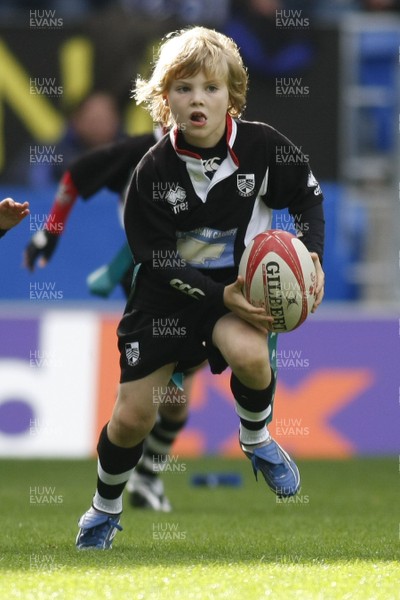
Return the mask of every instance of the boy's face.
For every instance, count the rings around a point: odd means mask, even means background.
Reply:
[[[218,78],[209,78],[201,71],[194,76],[187,78],[174,80],[171,85],[166,95],[173,118],[181,130],[186,141],[192,145],[205,148],[215,146],[224,134],[226,121],[226,116],[229,104],[229,92],[226,82]]]

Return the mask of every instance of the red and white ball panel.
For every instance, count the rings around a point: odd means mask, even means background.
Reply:
[[[265,308],[268,315],[273,316],[275,320],[270,327],[271,331],[279,333],[292,331],[303,323],[312,309],[315,300],[316,276],[315,267],[309,252],[300,239],[288,232],[281,230],[270,230],[256,236],[246,248],[242,256],[239,267],[239,273],[244,279],[244,285],[243,292],[245,297],[252,305]]]

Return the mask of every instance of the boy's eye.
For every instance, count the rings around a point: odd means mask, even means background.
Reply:
[[[189,91],[189,87],[187,86],[179,86],[175,89],[177,89],[177,91],[183,93]]]
[[[213,92],[218,90],[218,87],[215,85],[213,84],[208,86],[208,91],[209,91]]]

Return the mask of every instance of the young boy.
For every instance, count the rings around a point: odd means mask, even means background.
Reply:
[[[174,371],[189,372],[207,358],[213,373],[221,373],[228,365],[231,370],[231,388],[240,422],[239,441],[256,474],[259,469],[270,488],[279,496],[291,496],[300,489],[299,471],[291,459],[270,436],[266,424],[270,417],[274,380],[266,340],[272,318],[246,301],[242,293],[243,280],[237,275],[239,261],[245,247],[256,234],[270,228],[272,209],[289,208],[317,269],[317,286],[314,311],[322,300],[324,277],[319,258],[323,250],[323,230],[322,195],[307,163],[295,164],[280,160],[287,152],[300,153],[285,137],[267,125],[238,120],[246,99],[247,75],[236,44],[225,36],[201,26],[175,33],[163,43],[150,81],[137,81],[136,102],[149,104],[154,121],[172,124],[171,132],[148,152],[135,170],[127,197],[125,211],[125,228],[135,262],[141,265],[118,330],[121,376],[118,398],[111,419],[100,434],[97,488],[92,506],[79,520],[78,548],[110,548],[119,524],[124,486],[141,455],[143,440],[154,424],[157,412],[153,394],[167,384]],[[153,338],[154,323],[174,324],[178,334]]]

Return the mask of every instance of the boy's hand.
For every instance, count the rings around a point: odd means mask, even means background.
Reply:
[[[223,298],[225,306],[231,311],[239,317],[252,325],[266,334],[269,332],[269,324],[273,323],[274,318],[267,315],[264,308],[257,308],[251,305],[245,298],[242,292],[244,282],[243,277],[238,276],[237,280],[232,284],[225,286]]]
[[[310,254],[315,266],[316,274],[317,278],[315,294],[315,301],[311,312],[314,313],[317,309],[321,302],[324,296],[324,289],[325,275],[323,270],[317,253],[311,252]]]

